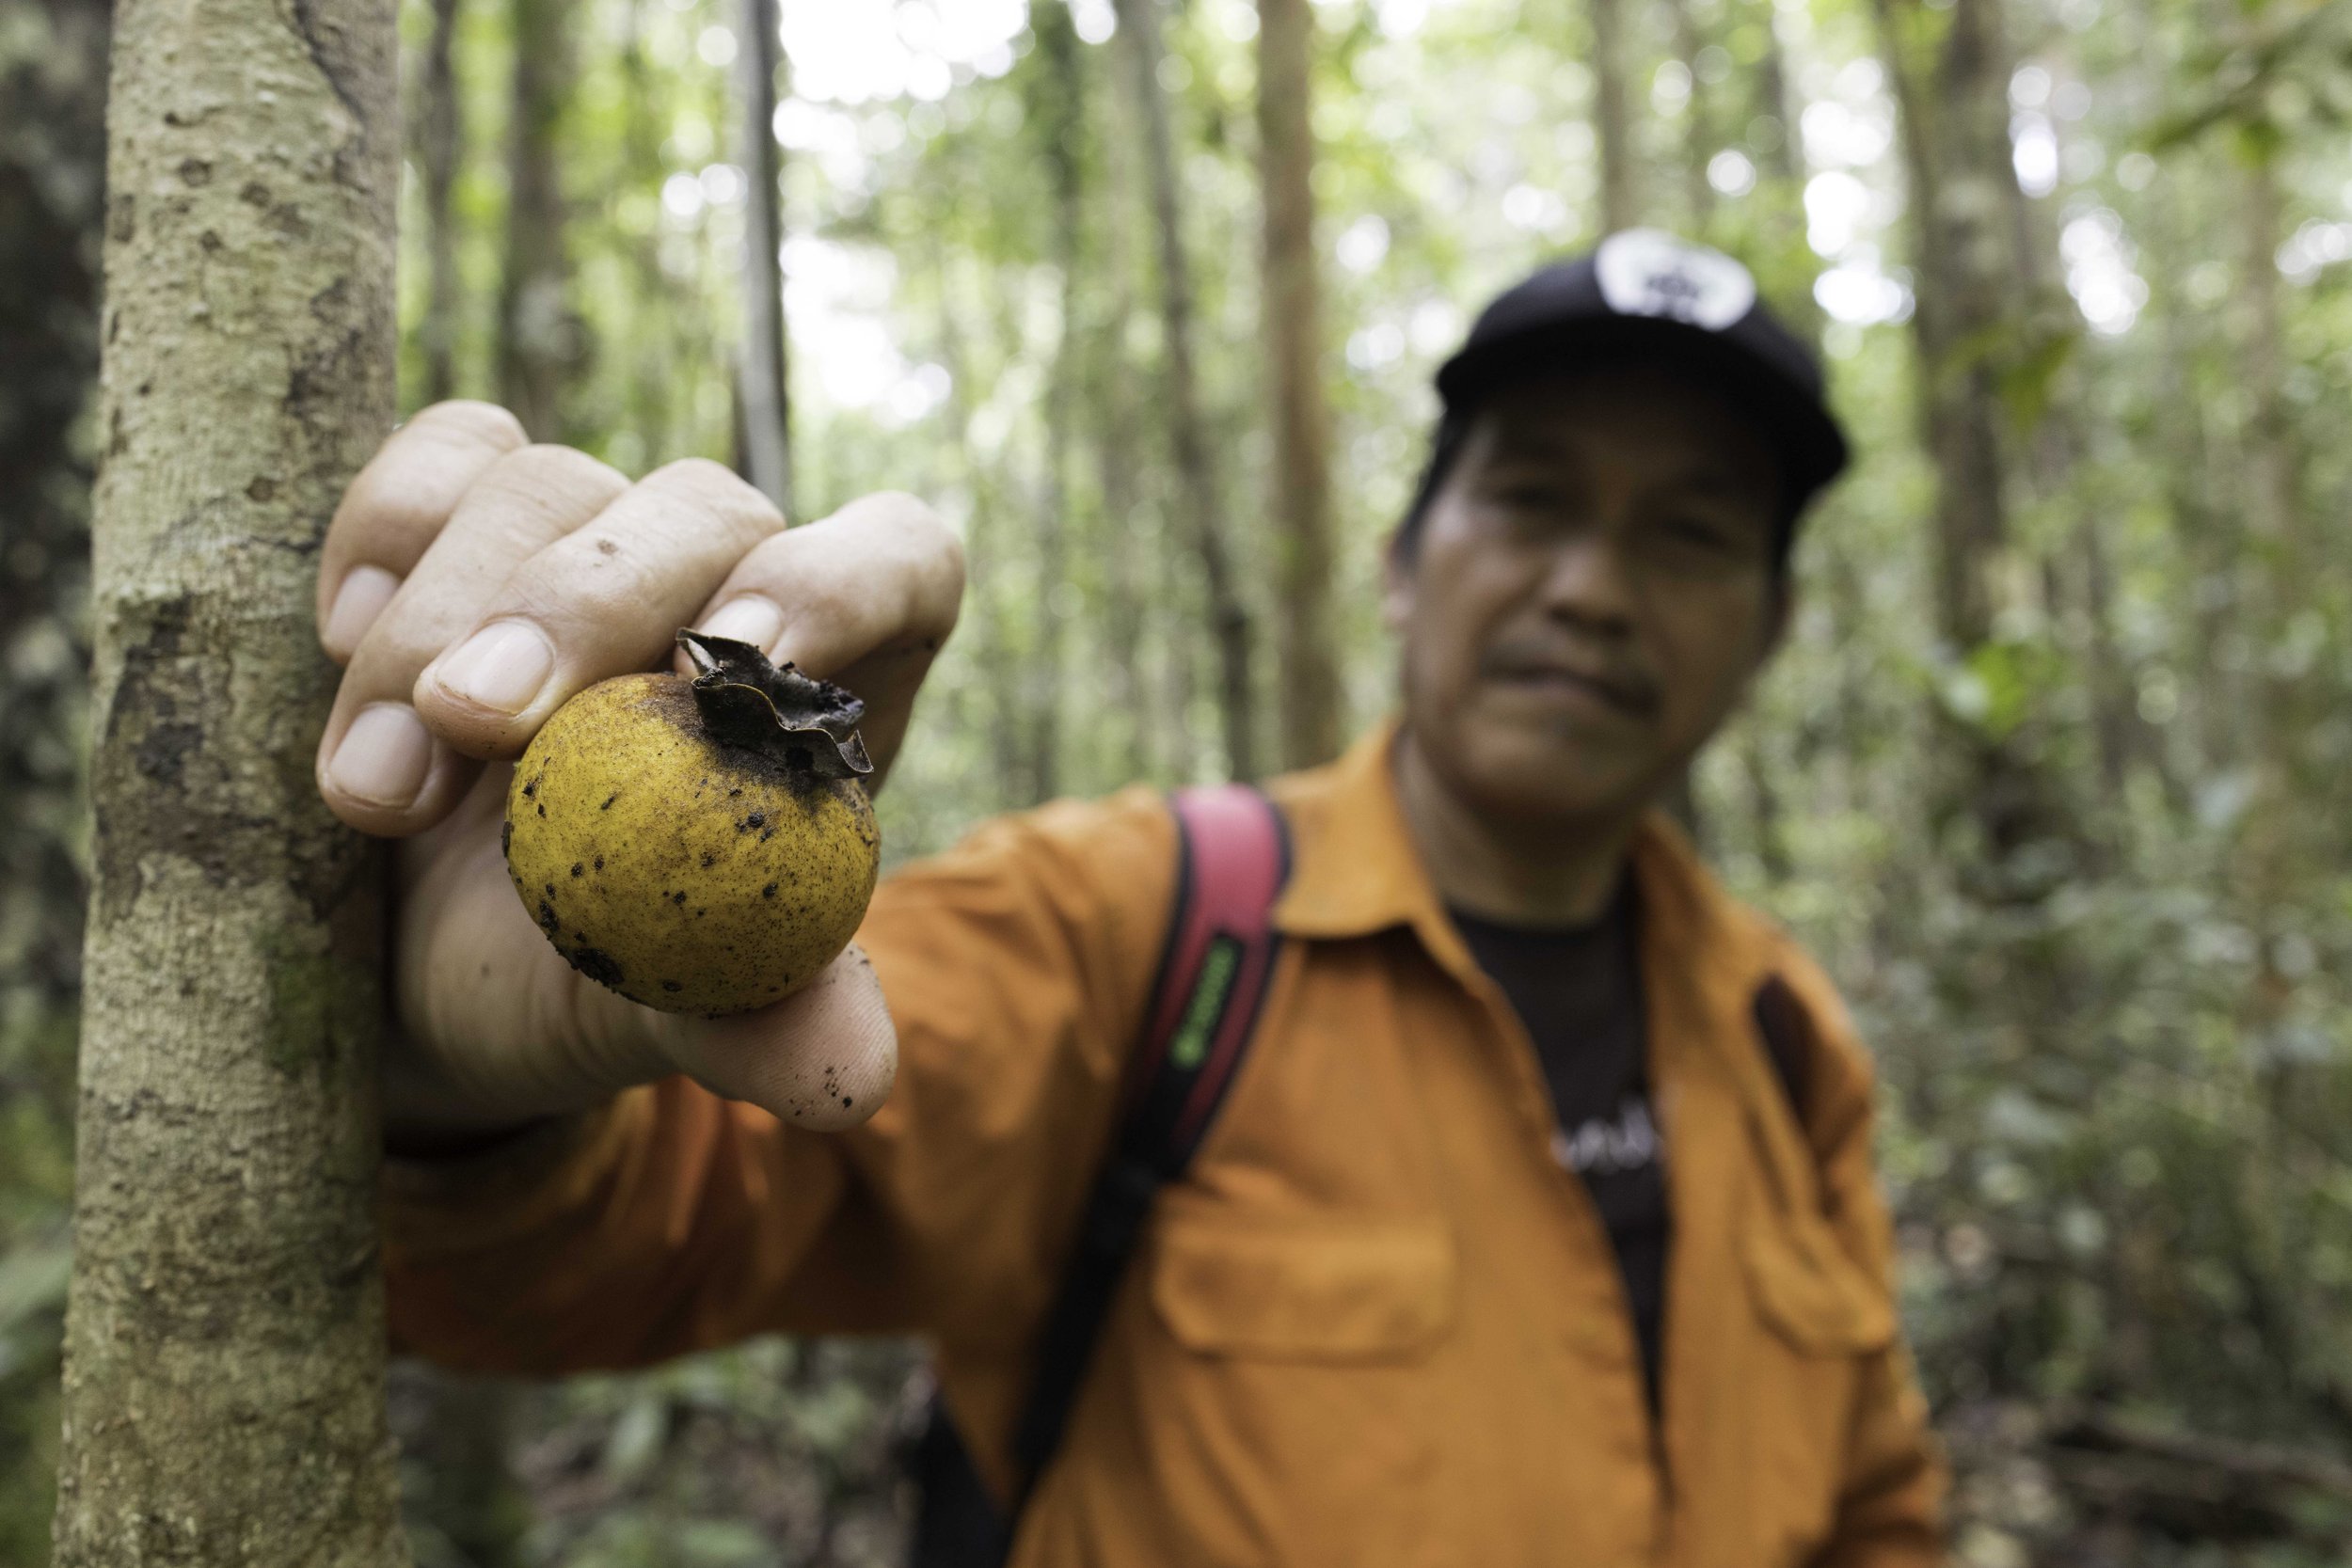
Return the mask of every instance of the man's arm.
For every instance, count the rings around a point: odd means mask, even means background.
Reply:
[[[890,1102],[854,1131],[817,1134],[679,1077],[628,1090],[609,1105],[473,1157],[394,1162],[386,1187],[392,1326],[401,1346],[456,1368],[541,1375],[650,1362],[768,1332],[929,1331],[967,1342],[1025,1343],[1108,1136],[1126,1051],[1156,954],[1173,871],[1173,825],[1156,795],[1134,790],[1104,803],[1065,804],[986,824],[950,853],[911,866],[882,885],[860,937],[895,1012],[903,1069]]]

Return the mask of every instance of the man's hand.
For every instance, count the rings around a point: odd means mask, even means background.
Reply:
[[[961,544],[926,506],[907,496],[876,495],[790,532],[766,499],[715,463],[677,462],[635,483],[575,450],[529,444],[512,416],[486,404],[447,403],[423,410],[388,442],[344,495],[323,549],[318,605],[321,642],[346,672],[318,752],[318,787],[337,816],[366,832],[402,839],[392,955],[398,1025],[387,1064],[387,1130],[395,1147],[424,1148],[592,1105],[627,1086],[683,1069],[721,1093],[783,1113],[793,1102],[833,1107],[838,1097],[803,1093],[802,1080],[834,1070],[859,1110],[853,1118],[799,1117],[809,1126],[842,1126],[881,1103],[896,1068],[896,1037],[869,967],[854,946],[811,985],[775,1006],[715,1022],[654,1013],[574,973],[535,928],[507,879],[498,841],[511,766],[550,714],[575,692],[612,675],[683,662],[672,641],[682,625],[761,645],[772,658],[846,686],[867,703],[862,728],[879,786],[904,735],[915,692],[957,615],[964,578]]]

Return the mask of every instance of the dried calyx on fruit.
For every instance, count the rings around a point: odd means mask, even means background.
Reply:
[[[526,906],[556,949],[579,971],[634,1000],[666,1010],[718,1015],[772,1004],[808,982],[850,942],[871,895],[879,863],[879,835],[864,781],[874,770],[856,728],[864,704],[842,688],[773,664],[753,644],[680,631],[697,675],[636,674],[605,681],[573,697],[549,719],[517,765],[508,800],[504,847],[510,875]]]

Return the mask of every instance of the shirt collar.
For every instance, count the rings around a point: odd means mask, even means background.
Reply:
[[[1331,764],[1276,782],[1270,790],[1285,812],[1293,839],[1293,874],[1272,917],[1278,928],[1290,937],[1333,939],[1362,936],[1397,926],[1410,927],[1438,962],[1459,974],[1475,969],[1427,873],[1398,796],[1391,760],[1402,719],[1391,712]],[[1629,848],[1646,942],[1661,940],[1682,952],[1707,954],[1710,970],[1742,978],[1765,960],[1759,934],[1699,861],[1684,835],[1662,813],[1652,811],[1640,823]]]

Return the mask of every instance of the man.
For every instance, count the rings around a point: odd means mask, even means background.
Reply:
[[[1890,1233],[1870,1164],[1871,1071],[1826,981],[1790,943],[1719,891],[1654,804],[1736,705],[1788,624],[1788,551],[1800,514],[1846,460],[1810,355],[1766,313],[1737,261],[1638,230],[1537,275],[1493,304],[1438,379],[1445,408],[1424,485],[1388,550],[1385,614],[1403,643],[1401,708],[1334,765],[1273,783],[1295,854],[1274,920],[1285,942],[1248,1059],[1184,1180],[1160,1194],[1053,1461],[1021,1516],[1016,1563],[1518,1564],[1883,1568],[1936,1561],[1937,1467],[1893,1320]],[[923,1331],[939,1342],[943,1388],[990,1484],[1012,1496],[1011,1433],[1153,978],[1178,870],[1166,800],[1146,789],[1002,819],[882,885],[854,947],[813,988],[764,1012],[715,1022],[650,1014],[567,970],[514,898],[496,841],[506,768],[556,705],[593,680],[657,662],[681,623],[748,640],[862,693],[880,778],[961,590],[956,543],[915,501],[881,496],[788,533],[753,493],[710,465],[675,465],[634,485],[580,454],[532,446],[495,409],[443,404],[396,435],[345,499],[322,562],[322,637],[350,669],[321,750],[321,788],[347,822],[404,840],[396,946],[401,1039],[387,1070],[393,1331],[405,1345],[456,1366],[532,1374],[643,1363],[767,1331]],[[858,1108],[783,1115],[821,1074]]]

